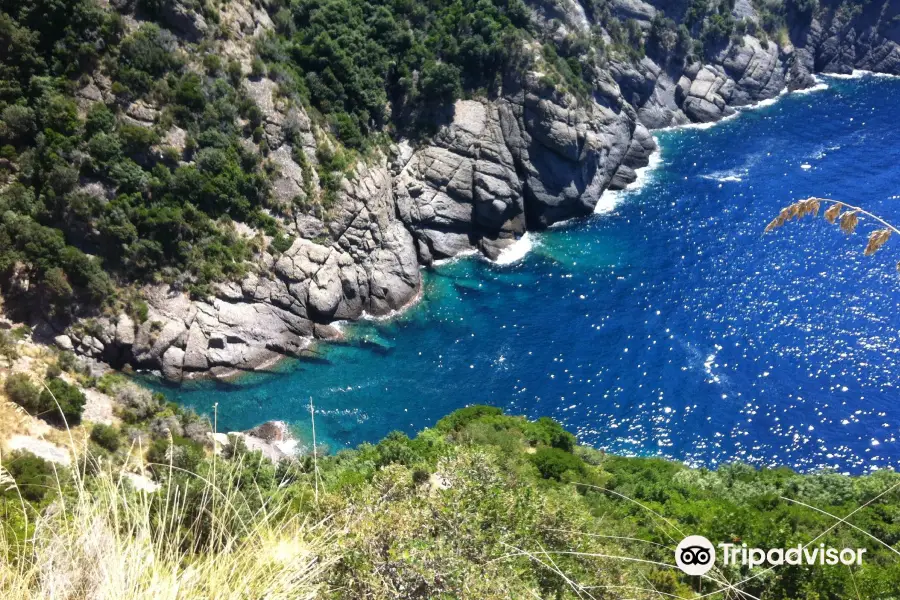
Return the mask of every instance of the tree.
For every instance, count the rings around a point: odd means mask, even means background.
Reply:
[[[3,466],[15,481],[16,487],[24,499],[34,503],[41,503],[51,491],[57,489],[57,472],[50,463],[36,456],[20,452],[8,457],[4,457]]]
[[[427,102],[450,104],[461,94],[461,85],[460,70],[457,66],[441,62],[433,62],[425,65],[423,69],[420,85],[423,99]]]
[[[563,480],[567,473],[577,476],[585,475],[586,465],[581,459],[570,453],[558,448],[548,447],[538,449],[532,456],[532,461],[544,479],[555,479],[559,481]]]

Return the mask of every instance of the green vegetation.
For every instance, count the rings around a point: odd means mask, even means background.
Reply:
[[[42,459],[23,452],[18,452],[3,457],[2,467],[15,483],[22,497],[27,500],[31,509],[38,509],[47,506],[49,500],[54,497],[54,493],[58,488],[56,484],[56,473],[52,465]],[[12,490],[4,488],[0,494],[0,503],[16,500],[16,495]]]
[[[12,365],[13,361],[17,359],[19,355],[14,336],[6,330],[0,330],[0,355],[5,361],[8,367]]]
[[[62,426],[68,425],[73,426],[80,423],[85,401],[83,393],[76,387],[65,382],[57,376],[48,377],[43,388],[35,384],[27,373],[15,373],[8,376],[4,385],[7,396],[33,416],[39,417],[55,425]]]
[[[98,423],[92,427],[90,435],[90,440],[102,448],[112,453],[117,452],[121,446],[121,438],[116,427],[109,425]]]
[[[33,416],[39,417],[55,425],[63,427],[67,425],[74,426],[80,423],[85,401],[83,393],[75,386],[69,384],[57,377],[48,378],[43,388],[33,383],[29,375],[25,373],[14,373],[7,378],[5,384],[5,390],[10,400],[19,405]]]
[[[380,442],[312,460],[310,456],[274,465],[233,437],[217,460],[177,435],[156,438],[144,456],[162,490],[143,495],[113,484],[115,472],[93,466],[86,477],[62,474],[63,488],[55,491],[55,478],[46,489],[70,498],[71,512],[46,511],[47,499],[40,495],[24,499],[39,532],[61,536],[77,528],[65,525],[88,517],[99,527],[117,515],[116,551],[103,559],[129,576],[129,598],[158,597],[163,591],[152,587],[179,584],[193,590],[191,572],[212,560],[230,565],[207,580],[213,585],[226,582],[235,559],[267,560],[281,551],[305,565],[305,558],[289,550],[319,539],[314,554],[321,568],[300,579],[292,597],[345,598],[437,598],[582,597],[586,589],[599,598],[603,589],[628,589],[628,598],[697,597],[721,589],[718,580],[747,581],[739,588],[754,597],[836,599],[851,597],[895,598],[900,589],[896,554],[859,531],[868,531],[895,549],[900,543],[900,476],[888,471],[855,478],[827,472],[799,475],[787,469],[762,469],[734,463],[710,472],[659,459],[619,457],[574,444],[574,437],[549,418],[531,422],[490,407],[473,406],[450,415],[414,438],[395,432]],[[674,545],[690,532],[713,540],[770,548],[813,542],[868,549],[861,566],[779,567],[772,571],[720,564],[706,579],[689,578],[672,568]],[[14,489],[0,497],[8,560],[23,572],[44,556],[21,538],[20,502]],[[44,489],[49,469],[40,460],[15,457],[3,463],[21,489]],[[129,567],[131,560],[145,561],[147,538],[154,540],[154,569],[168,568],[166,576]],[[251,569],[243,575],[248,584],[282,585],[278,568],[264,576]],[[72,568],[82,567],[84,541],[70,539]],[[185,560],[173,562],[157,553],[173,546]],[[113,463],[129,469],[129,458],[119,453]],[[0,578],[0,590],[8,598],[7,587],[17,580]],[[825,513],[842,517],[856,510],[846,526]],[[99,575],[84,585],[110,585]],[[100,440],[116,432],[95,428]]]
[[[50,378],[46,382],[39,398],[39,412],[47,420],[60,426],[71,426],[80,424],[85,402],[85,396],[78,388],[58,378]]]
[[[260,56],[269,64],[269,75],[282,82],[286,92],[308,102],[322,113],[342,142],[353,149],[365,147],[369,135],[383,129],[390,119],[384,110],[390,100],[395,121],[417,115],[427,105],[450,103],[464,91],[496,89],[513,60],[521,39],[530,32],[526,6],[519,0],[433,0],[421,3],[398,0],[302,0],[283,4],[273,9],[277,32],[259,43]]]
[[[4,385],[6,394],[12,402],[21,406],[26,410],[33,413],[37,411],[40,394],[40,389],[31,379],[27,373],[13,373],[7,377]]]
[[[13,279],[30,283],[3,289],[15,306],[66,317],[81,309],[95,309],[115,300],[115,281],[178,280],[200,294],[210,282],[241,276],[253,251],[231,226],[231,219],[247,222],[275,233],[274,220],[261,211],[269,205],[268,184],[260,156],[241,145],[241,137],[260,124],[259,110],[239,87],[240,81],[218,72],[202,75],[187,69],[187,59],[171,33],[153,24],[145,24],[126,36],[119,16],[91,1],[0,3],[0,39],[11,51],[0,72],[0,145],[17,166],[10,175],[13,182],[0,193],[0,271]],[[98,69],[111,75],[113,98],[91,104],[82,118],[71,93]],[[124,114],[129,104],[138,100],[163,109],[157,125],[151,127]],[[184,129],[188,142],[186,150],[159,146],[172,125]],[[85,182],[101,182],[111,200],[81,186]]]

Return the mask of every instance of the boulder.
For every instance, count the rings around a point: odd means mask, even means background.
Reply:
[[[54,341],[59,348],[65,351],[70,351],[74,350],[74,346],[71,338],[67,335],[63,335],[55,336]]]
[[[134,322],[126,313],[121,313],[117,319],[115,329],[115,339],[116,343],[122,346],[131,346],[134,344],[136,337],[136,327]]]
[[[162,371],[165,378],[175,382],[181,381],[183,374],[183,369],[185,354],[184,350],[175,346],[171,346],[165,352],[162,358]]]

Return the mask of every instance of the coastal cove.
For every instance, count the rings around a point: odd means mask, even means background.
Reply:
[[[527,235],[532,251],[506,265],[469,257],[444,263],[426,273],[421,302],[395,319],[345,325],[346,345],[319,345],[320,360],[283,360],[276,373],[247,375],[234,383],[198,382],[164,390],[170,398],[207,414],[217,402],[219,429],[242,430],[274,418],[289,422],[308,440],[310,396],[315,401],[317,437],[333,450],[379,439],[395,428],[413,434],[455,409],[471,403],[494,404],[512,413],[553,416],[578,435],[579,441],[622,454],[661,455],[708,467],[737,459],[759,465],[787,465],[803,471],[827,467],[853,473],[900,464],[897,347],[899,281],[895,266],[900,254],[893,239],[875,258],[862,258],[867,226],[849,239],[820,219],[761,236],[762,229],[781,207],[813,194],[858,204],[890,220],[900,219],[900,183],[894,170],[900,159],[900,136],[893,119],[900,106],[900,79],[863,76],[853,79],[826,77],[826,89],[787,96],[713,126],[658,131],[659,159],[637,188],[603,196],[595,216]]]

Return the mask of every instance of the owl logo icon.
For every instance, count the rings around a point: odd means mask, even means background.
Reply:
[[[688,575],[703,575],[713,568],[715,561],[715,550],[713,544],[705,537],[696,535],[692,535],[683,539],[678,545],[675,551],[675,557],[678,568]]]

